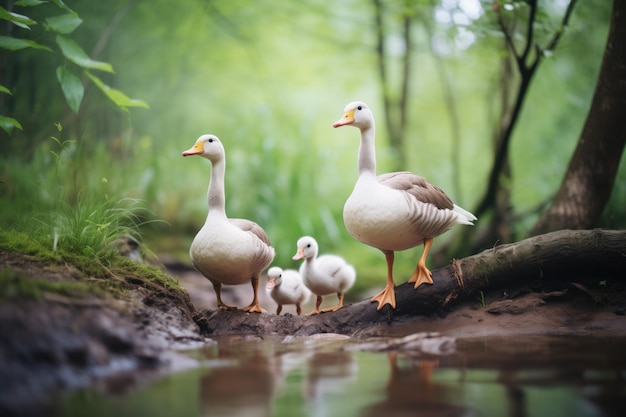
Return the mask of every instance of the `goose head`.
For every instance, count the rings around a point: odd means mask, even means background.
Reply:
[[[343,116],[338,121],[333,124],[334,129],[335,128],[347,125],[351,125],[360,129],[366,129],[373,126],[373,116],[368,106],[364,103],[359,101],[349,103],[345,108]]]
[[[318,249],[318,245],[316,241],[313,237],[305,236],[300,238],[297,242],[297,250],[296,254],[291,258],[294,260],[309,259],[313,258],[317,256]]]
[[[224,149],[218,137],[212,134],[206,134],[199,137],[191,148],[183,152],[182,155],[185,156],[199,155],[208,159],[209,159],[212,163],[224,158]]]
[[[269,269],[267,273],[268,277],[268,281],[266,285],[266,290],[270,290],[277,286],[280,286],[282,282],[282,275],[283,271],[282,268],[278,267],[273,267]]]

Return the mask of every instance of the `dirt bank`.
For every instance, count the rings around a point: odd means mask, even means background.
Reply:
[[[5,285],[0,304],[0,415],[45,415],[47,405],[56,392],[68,388],[82,386],[112,377],[125,384],[185,365],[184,360],[174,352],[178,349],[191,347],[210,342],[200,332],[193,319],[195,311],[186,292],[172,290],[158,285],[146,285],[144,280],[128,275],[124,277],[128,290],[118,297],[103,293],[61,293],[47,290],[36,296],[25,297],[7,292],[16,292],[30,280],[47,281],[51,285],[77,282],[79,273],[72,266],[38,261],[30,256],[0,251],[0,267]]]

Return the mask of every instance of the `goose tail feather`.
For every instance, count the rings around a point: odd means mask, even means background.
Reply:
[[[473,225],[473,222],[477,220],[477,217],[470,212],[460,207],[455,204],[453,210],[455,212],[459,215],[459,219],[458,219],[460,224]]]

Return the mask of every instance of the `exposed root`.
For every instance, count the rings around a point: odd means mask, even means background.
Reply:
[[[463,272],[461,267],[461,263],[458,259],[453,259],[450,264],[449,268],[451,272],[451,274],[457,281],[458,285],[462,290],[464,289]]]

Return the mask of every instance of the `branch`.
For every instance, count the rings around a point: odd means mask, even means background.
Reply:
[[[412,17],[409,15],[405,15],[403,23],[403,35],[405,46],[405,53],[403,61],[402,82],[400,100],[400,132],[402,132],[401,138],[402,137],[407,125],[407,119],[409,84],[411,68],[412,44],[411,30],[412,24]]]
[[[501,9],[498,7],[493,9],[496,13],[498,18],[498,23],[503,34],[505,38],[505,42],[510,49],[512,53],[515,58],[517,64],[520,71],[524,64],[523,60],[522,60],[520,55],[517,53],[513,39],[506,26],[501,12]]]
[[[397,309],[393,310],[387,305],[380,311],[376,310],[377,305],[368,299],[345,307],[333,313],[326,313],[308,317],[300,316],[246,313],[242,311],[206,311],[194,319],[204,332],[215,335],[237,332],[261,334],[306,335],[318,333],[331,333],[354,334],[372,326],[404,323],[418,316],[429,316],[458,304],[483,290],[525,284],[536,281],[555,283],[565,277],[569,281],[591,277],[596,280],[608,277],[623,280],[623,272],[626,268],[626,231],[595,230],[564,230],[534,237],[512,244],[498,246],[466,258],[452,261],[448,266],[433,272],[434,285],[421,287],[415,291],[412,284],[404,283],[396,287]]]
[[[135,5],[136,1],[131,1],[123,7],[117,11],[105,29],[101,34],[96,44],[93,49],[91,54],[91,58],[96,59],[100,57],[100,55],[105,48],[108,42],[115,31],[124,18],[128,13]]]
[[[435,64],[436,72],[442,86],[444,102],[448,111],[447,112],[450,119],[450,126],[452,146],[451,151],[453,194],[457,203],[463,201],[462,188],[460,185],[460,171],[461,143],[460,132],[461,130],[456,98],[452,82],[452,77],[449,76],[444,60],[435,50],[432,41],[430,44],[430,52]],[[430,17],[423,16],[421,21],[427,33],[428,39],[432,39],[434,35]]]
[[[380,0],[373,0],[375,15],[376,41],[376,50],[378,61],[378,70],[382,88],[382,92],[386,124],[389,135],[392,140],[395,137],[393,129],[393,123],[391,119],[391,104],[389,94],[389,90],[386,64],[385,59],[386,52],[385,51],[384,32],[382,4]]]
[[[548,45],[545,49],[545,51],[553,51],[556,47],[569,23],[570,18],[574,8],[578,0],[571,0],[567,8],[560,26],[558,30],[556,31]]]
[[[533,44],[534,42],[534,24],[536,19],[537,9],[537,0],[529,0],[528,4],[530,8],[530,12],[527,24],[526,40],[526,44],[523,52],[521,56],[522,63],[525,65]]]

